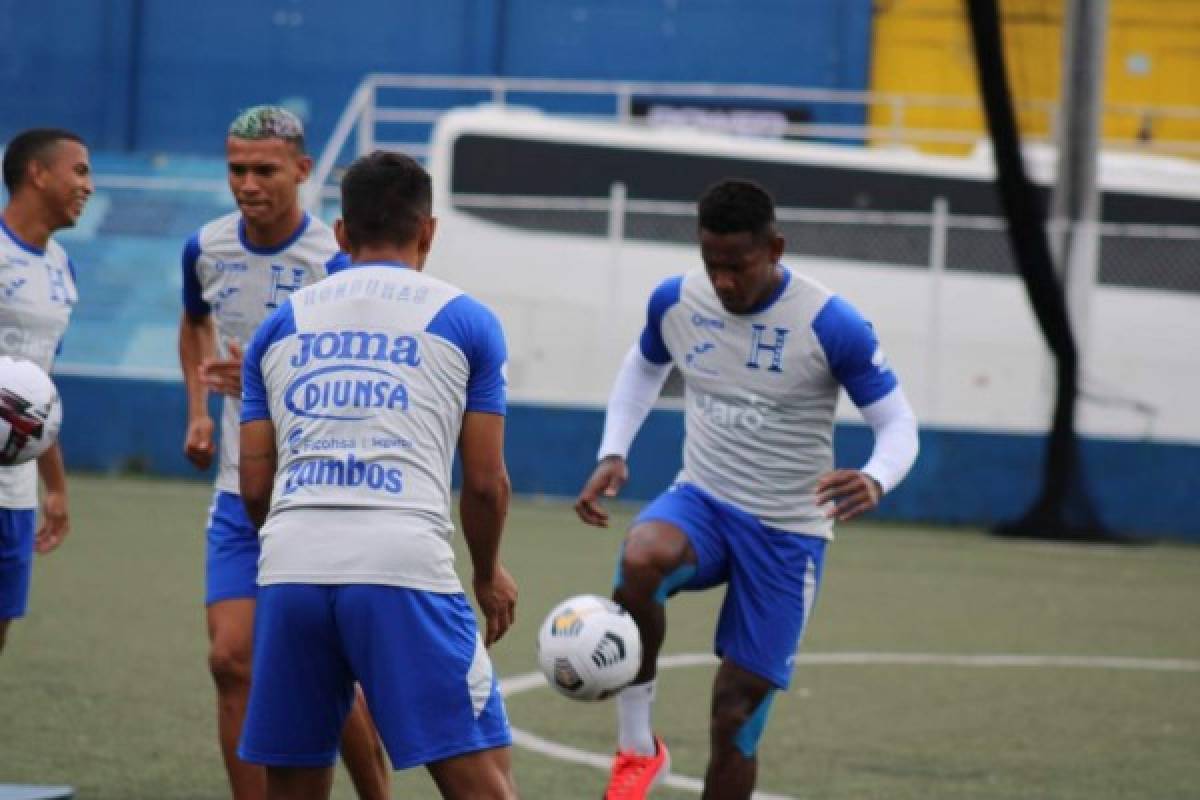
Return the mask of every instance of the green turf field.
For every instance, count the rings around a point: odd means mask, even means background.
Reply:
[[[1200,548],[1162,545],[1131,550],[1010,543],[968,529],[940,530],[865,524],[844,525],[830,555],[820,601],[803,650],[811,657],[852,653],[1082,656],[1185,660],[1176,671],[1078,666],[806,663],[798,667],[792,691],[777,700],[761,751],[760,789],[778,796],[810,798],[1088,798],[1196,798],[1200,789]],[[225,796],[205,654],[202,594],[202,529],[210,489],[197,484],[75,477],[72,486],[74,533],[60,551],[38,562],[29,618],[14,624],[0,664],[0,782],[71,783],[88,799],[217,798]],[[627,515],[608,533],[583,528],[563,502],[523,502],[514,506],[505,545],[506,561],[522,587],[517,625],[492,653],[503,676],[533,671],[533,638],[542,614],[568,593],[607,592],[617,539]],[[655,717],[673,752],[676,775],[698,777],[704,770],[710,666],[664,670]],[[509,698],[512,724],[546,740],[604,755],[613,748],[613,705],[576,705],[541,687]],[[514,767],[525,798],[598,798],[605,779],[601,771],[517,748]],[[718,592],[673,599],[665,654],[707,653]],[[435,796],[426,774],[415,770],[395,778],[396,798]],[[338,775],[335,797],[351,798],[345,775]],[[656,797],[696,797],[685,789],[663,789]]]

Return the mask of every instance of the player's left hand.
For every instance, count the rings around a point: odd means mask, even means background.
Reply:
[[[484,643],[488,648],[503,636],[514,622],[517,596],[517,586],[514,579],[502,565],[497,566],[490,580],[482,580],[477,575],[473,582],[475,595],[486,624]]]
[[[231,397],[240,399],[242,391],[242,373],[243,353],[237,340],[229,340],[228,345],[229,358],[206,358],[200,363],[199,372],[201,380],[209,390]]]
[[[881,488],[874,478],[858,470],[841,469],[825,473],[818,481],[816,487],[816,495],[818,507],[828,507],[825,513],[827,518],[834,518],[841,523],[878,507],[882,494]]]
[[[54,491],[47,491],[44,496],[42,505],[40,522],[35,538],[35,549],[37,553],[42,554],[51,552],[61,544],[69,532],[69,518],[66,492]]]

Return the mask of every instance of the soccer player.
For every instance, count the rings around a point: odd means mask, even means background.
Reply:
[[[291,296],[258,331],[245,354],[240,463],[241,495],[263,541],[254,670],[248,714],[239,752],[243,759],[267,765],[268,798],[325,798],[329,793],[335,741],[358,680],[396,770],[425,764],[444,798],[495,800],[516,797],[510,766],[511,735],[486,648],[502,637],[513,621],[517,588],[498,557],[510,491],[503,455],[506,350],[502,329],[491,311],[458,289],[421,272],[435,235],[430,177],[414,160],[400,154],[377,152],[355,161],[341,181],[343,219],[335,225],[339,243],[352,255],[352,266]],[[487,622],[482,639],[453,565],[450,480],[456,441],[462,465],[461,520],[472,562],[474,595]]]
[[[293,114],[279,107],[261,106],[246,110],[233,121],[226,142],[229,184],[239,210],[208,223],[189,239],[183,251],[183,305],[179,336],[180,361],[187,391],[188,420],[184,447],[187,458],[199,469],[208,469],[214,454],[214,425],[208,411],[207,395],[210,390],[224,395],[219,465],[207,529],[206,594],[210,670],[216,684],[219,740],[234,800],[259,800],[265,793],[265,775],[261,767],[240,762],[236,752],[249,694],[259,546],[255,527],[248,521],[238,491],[238,433],[241,387],[241,346],[292,291],[321,279],[344,262],[331,229],[301,208],[298,190],[311,171],[312,161],[305,151],[302,124]],[[386,798],[390,777],[369,715],[361,699],[347,723],[342,752],[360,798]]]
[[[89,154],[81,137],[62,129],[44,128],[24,131],[11,140],[5,150],[2,170],[9,198],[0,222],[0,354],[30,360],[49,372],[77,299],[73,265],[62,247],[50,238],[55,231],[75,225],[93,191]],[[0,469],[0,651],[3,647],[10,622],[26,613],[34,552],[45,554],[59,546],[69,531],[67,485],[60,446],[56,442],[34,462]],[[39,474],[44,486],[40,522],[35,529]]]
[[[613,597],[635,617],[643,642],[643,662],[633,683],[618,695],[618,750],[606,795],[611,800],[642,798],[669,771],[669,751],[650,727],[657,658],[665,630],[665,602],[674,592],[728,585],[715,633],[715,653],[721,658],[713,689],[705,798],[749,798],[756,782],[756,750],[775,691],[787,688],[799,642],[812,609],[833,520],[845,521],[869,510],[905,475],[917,455],[916,420],[868,322],[845,300],[780,263],[785,241],[776,231],[773,200],[754,183],[727,180],[710,188],[699,201],[699,240],[704,269],[668,279],[652,293],[641,338],[625,357],[610,397],[598,465],[576,501],[576,512],[586,524],[604,527],[609,520],[599,498],[615,496],[628,477],[625,455],[674,364],[681,371],[686,390],[684,465],[673,486],[641,511],[623,541]],[[875,432],[875,450],[862,470],[832,469],[832,439],[835,405],[843,387]]]

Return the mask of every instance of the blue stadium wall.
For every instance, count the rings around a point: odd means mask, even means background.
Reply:
[[[885,500],[875,516],[888,520],[983,525],[1012,520],[1030,505],[1040,484],[1044,440],[1040,436],[931,429],[922,431],[920,459],[909,478]],[[181,448],[186,412],[183,384],[172,381],[121,380],[57,375],[67,417],[61,439],[69,468],[114,473],[138,473],[203,478],[182,457]],[[1082,458],[1101,519],[1115,530],[1150,537],[1180,538],[1200,542],[1195,479],[1200,473],[1200,446],[1092,439],[1083,441]],[[603,422],[603,411],[593,409],[515,405],[509,410],[506,453],[514,490],[522,493],[572,498],[590,473]],[[630,453],[631,479],[623,494],[624,499],[647,500],[668,485],[679,467],[683,426],[680,412],[654,411]],[[839,425],[835,438],[837,461],[840,466],[860,466],[870,453],[871,431],[860,425]]]
[[[872,0],[573,0],[341,0],[208,0],[192,3],[145,0],[0,0],[0,142],[24,127],[55,124],[78,130],[96,149],[180,153],[211,153],[237,110],[262,102],[285,102],[308,110],[310,136],[316,147],[324,143],[356,84],[367,72],[772,83],[861,90],[868,85]],[[851,122],[865,119],[861,108],[815,108],[817,121]]]

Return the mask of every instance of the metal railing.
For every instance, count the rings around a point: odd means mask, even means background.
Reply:
[[[983,132],[953,127],[921,127],[910,124],[917,111],[932,109],[981,110],[977,98],[971,97],[763,85],[380,74],[368,74],[354,91],[318,159],[306,195],[306,204],[312,209],[324,198],[337,196],[328,186],[344,151],[353,139],[355,156],[377,148],[399,150],[421,159],[428,154],[428,131],[444,113],[456,107],[479,104],[535,106],[556,114],[599,117],[631,124],[646,122],[635,117],[635,101],[722,103],[763,108],[829,106],[855,109],[868,121],[870,108],[887,110],[885,123],[788,122],[780,131],[790,137],[888,145],[975,144],[985,137]],[[1200,120],[1200,107],[1115,104],[1104,107],[1105,118],[1134,120],[1141,136],[1107,138],[1104,147],[1200,157],[1200,141],[1158,139],[1145,135],[1163,120]],[[1048,100],[1026,100],[1017,102],[1018,113],[1044,117],[1048,132],[1056,129],[1057,104]],[[1029,142],[1045,141],[1052,137],[1026,136]]]
[[[937,415],[942,362],[941,345],[957,317],[947,315],[945,284],[954,276],[983,275],[1016,275],[1005,219],[992,216],[953,214],[944,198],[937,198],[929,212],[886,212],[777,207],[777,226],[787,242],[787,260],[796,257],[834,264],[898,268],[924,272],[927,297],[923,339],[926,349],[921,394],[928,412]],[[543,233],[565,233],[607,240],[613,266],[627,263],[626,248],[637,242],[696,244],[696,204],[629,198],[623,184],[617,183],[606,197],[555,197],[455,193],[449,197],[453,211],[504,226]],[[1171,293],[1200,312],[1200,226],[1103,223],[1098,226],[1100,262],[1096,285],[1088,287],[1089,296],[1099,287],[1149,289]],[[1143,398],[1143,388],[1135,383],[1117,385],[1086,372],[1082,376],[1083,399],[1092,404],[1122,409],[1142,420],[1144,435],[1152,434],[1160,409]],[[612,269],[607,293],[611,316],[626,301],[617,269]],[[1164,318],[1158,334],[1167,347],[1186,348],[1192,344]],[[678,385],[666,391],[678,396]]]

